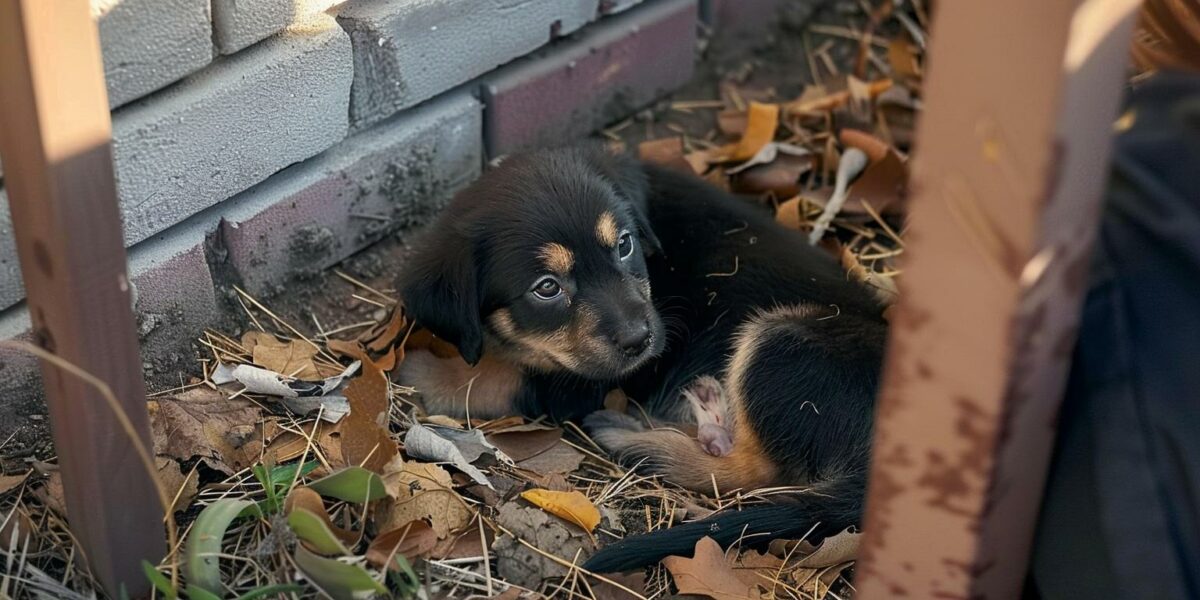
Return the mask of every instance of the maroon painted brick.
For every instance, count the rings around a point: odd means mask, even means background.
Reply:
[[[577,137],[624,116],[688,81],[693,71],[696,51],[697,0],[659,0],[649,2],[585,28],[577,37],[554,45],[534,57],[522,59],[483,79],[482,94],[485,102],[484,139],[490,157]]]
[[[462,92],[445,95],[355,135],[317,157],[279,172],[263,183],[216,207],[222,218],[220,241],[226,260],[250,294],[271,295],[293,278],[314,275],[346,258],[393,230],[414,227],[432,218],[457,189],[477,176],[481,167],[481,106],[471,95]]]
[[[136,315],[145,373],[153,388],[179,385],[179,372],[195,372],[195,354],[193,344],[204,329],[216,324],[220,316],[220,303],[205,254],[206,235],[215,229],[215,222],[201,219],[191,219],[134,246],[130,251],[129,275],[133,284]]]

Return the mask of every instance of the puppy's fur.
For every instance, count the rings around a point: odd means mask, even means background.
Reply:
[[[401,282],[402,298],[417,321],[458,347],[465,362],[412,354],[401,367],[400,378],[420,390],[431,411],[491,417],[516,411],[573,419],[601,408],[605,393],[618,386],[645,406],[660,427],[652,428],[627,415],[602,410],[583,422],[595,440],[617,456],[692,489],[707,492],[795,484],[812,490],[773,507],[727,514],[669,530],[668,534],[628,539],[597,554],[585,565],[596,570],[627,568],[673,553],[687,553],[702,534],[727,544],[747,533],[823,535],[857,522],[864,487],[874,400],[886,333],[881,305],[827,256],[772,220],[770,215],[689,175],[610,155],[596,148],[569,148],[509,158],[457,197],[432,229]],[[697,427],[703,444],[679,431]]]

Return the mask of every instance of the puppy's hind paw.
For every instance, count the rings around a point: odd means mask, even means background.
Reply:
[[[592,413],[583,419],[583,427],[596,443],[610,453],[617,453],[629,447],[634,442],[637,435],[645,430],[643,424],[635,418],[629,415],[610,410],[603,410]]]

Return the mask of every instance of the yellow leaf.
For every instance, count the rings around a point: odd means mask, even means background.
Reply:
[[[601,518],[599,511],[587,497],[578,491],[562,492],[543,489],[533,489],[522,492],[521,497],[554,515],[580,526],[586,531],[590,533],[599,525]]]
[[[727,148],[726,160],[735,161],[744,161],[749,159],[774,139],[779,117],[779,106],[775,104],[766,104],[751,102],[748,113],[748,121],[745,132],[740,140],[735,144]]]

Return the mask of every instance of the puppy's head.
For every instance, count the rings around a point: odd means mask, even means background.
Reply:
[[[456,197],[424,237],[400,283],[401,295],[413,317],[436,335],[456,345],[466,361],[474,365],[485,351],[530,369],[546,372],[569,372],[596,380],[618,377],[632,371],[663,350],[663,325],[652,303],[645,258],[660,248],[646,218],[646,179],[639,166],[590,147],[537,152],[507,159]]]

